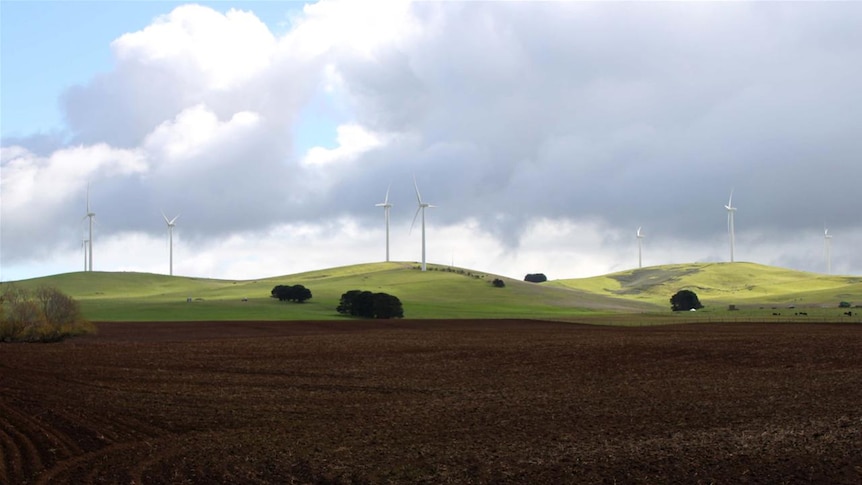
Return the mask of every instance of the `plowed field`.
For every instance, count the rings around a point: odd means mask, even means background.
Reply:
[[[101,323],[98,335],[55,344],[0,344],[0,484],[104,483],[143,484],[216,483],[789,483],[862,484],[862,327],[857,325],[709,324],[627,328],[524,321],[413,321],[379,322],[325,322]]]

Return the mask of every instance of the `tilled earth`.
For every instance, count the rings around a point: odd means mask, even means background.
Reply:
[[[532,321],[421,321],[345,322],[245,322],[101,323],[98,335],[55,344],[0,344],[0,484],[106,483],[144,484],[215,483],[787,483],[862,484],[862,326],[843,324],[708,324],[621,328]]]

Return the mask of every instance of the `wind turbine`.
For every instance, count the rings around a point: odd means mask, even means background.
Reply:
[[[421,271],[426,271],[426,259],[425,216],[425,209],[430,207],[432,208],[436,206],[423,202],[418,187],[418,185],[414,175],[414,185],[416,192],[418,204],[417,212],[414,216],[413,222],[411,225],[411,231],[421,211],[422,216],[421,220],[422,228],[422,260]]]
[[[169,234],[169,275],[173,276],[173,248],[172,235],[174,226],[176,225],[175,222],[180,215],[175,216],[174,218],[169,220],[163,212],[162,214],[164,219],[167,225]]]
[[[636,235],[637,240],[638,244],[638,267],[642,269],[642,241],[644,237],[644,235],[641,231],[642,227],[638,227]]]
[[[386,232],[386,257],[385,261],[388,262],[390,261],[390,255],[389,244],[390,236],[389,238],[390,230],[390,209],[393,205],[388,201],[391,184],[387,189],[387,190],[384,202],[374,205],[377,207],[384,207],[384,213]]]
[[[728,203],[725,207],[728,213],[728,229],[730,244],[730,262],[734,262],[734,247],[735,243],[734,222],[734,214],[737,209],[732,206],[733,189],[732,188],[730,195]]]
[[[828,234],[828,229],[825,228],[824,232],[825,252],[827,268],[827,274],[831,274],[831,243],[832,235]]]
[[[93,231],[94,219],[96,214],[92,211],[90,207],[89,194],[89,183],[87,189],[87,193],[86,206],[87,210],[86,214],[83,219],[89,219],[89,237],[87,241],[87,248],[89,253],[88,262],[89,267],[84,269],[91,272],[93,271]]]

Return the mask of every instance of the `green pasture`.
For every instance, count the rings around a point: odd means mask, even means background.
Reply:
[[[13,282],[24,287],[54,286],[79,301],[86,318],[96,321],[305,320],[343,319],[335,310],[343,292],[355,289],[389,293],[398,297],[404,306],[405,318],[531,318],[632,325],[710,321],[774,320],[779,321],[861,321],[855,308],[853,317],[846,318],[837,308],[839,300],[862,305],[862,277],[827,276],[747,263],[667,265],[633,270],[591,278],[559,280],[536,284],[460,268],[430,265],[427,272],[420,272],[416,263],[394,262],[363,264],[253,280],[221,280],[137,273],[79,272]],[[302,284],[311,290],[314,298],[302,304],[280,302],[270,297],[271,288],[280,284]],[[695,290],[705,307],[699,312],[670,313],[669,297],[681,289]],[[491,282],[498,277],[506,283],[504,288],[495,288]],[[728,311],[728,305],[736,305],[737,311]]]

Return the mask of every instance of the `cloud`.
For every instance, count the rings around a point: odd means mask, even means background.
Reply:
[[[458,264],[508,275],[540,271],[556,277],[582,276],[635,266],[635,229],[645,227],[645,262],[721,261],[727,258],[726,216],[722,206],[734,189],[738,259],[821,271],[823,224],[835,234],[834,268],[862,273],[862,255],[843,248],[858,246],[862,232],[858,216],[862,113],[862,48],[853,19],[862,13],[862,4],[758,3],[436,3],[323,1],[306,6],[283,35],[276,36],[251,12],[184,5],[113,41],[115,68],[67,91],[62,99],[69,131],[68,144],[59,147],[32,139],[3,140],[3,263],[23,264],[50,248],[76,253],[76,238],[67,236],[81,215],[87,181],[105,238],[160,238],[160,210],[182,214],[184,241],[196,248],[185,270],[226,277],[348,263],[382,259],[382,218],[375,206],[390,185],[394,224],[407,231],[415,212],[414,175],[424,198],[438,207],[428,214],[431,261],[445,262],[447,243]],[[311,146],[295,137],[315,102],[334,108],[314,111],[331,142]],[[417,260],[416,241],[403,236],[401,258]],[[25,206],[39,211],[38,223],[21,215]],[[35,245],[19,234],[44,234]]]

